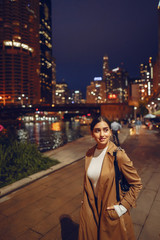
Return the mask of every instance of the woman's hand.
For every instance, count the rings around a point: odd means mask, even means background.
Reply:
[[[114,205],[106,208],[108,209],[106,210],[115,210]]]
[[[107,206],[107,210],[115,210],[119,217],[123,215],[123,214],[127,212],[127,210],[124,206],[120,204],[121,205],[115,205],[108,207]]]

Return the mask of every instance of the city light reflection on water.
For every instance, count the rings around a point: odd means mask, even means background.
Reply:
[[[41,152],[42,152],[57,148],[67,143],[77,139],[83,136],[88,133],[89,133],[89,128],[86,124],[86,126],[81,126],[79,122],[75,121],[69,121],[65,122],[61,121],[53,122],[45,122],[41,121],[43,122],[25,122],[22,127],[18,130],[17,131],[18,136],[21,141],[25,141],[29,140],[31,143],[35,143],[38,147]]]
[[[56,123],[51,123],[51,130],[56,131],[61,131],[61,126],[60,122],[54,122]]]

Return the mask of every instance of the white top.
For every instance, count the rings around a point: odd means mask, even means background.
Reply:
[[[100,175],[103,162],[104,157],[106,153],[108,146],[107,147],[103,149],[99,149],[95,148],[97,149],[95,150],[93,158],[92,158],[89,166],[87,171],[87,175],[90,180],[91,180],[95,196],[97,197],[98,193],[98,182]]]

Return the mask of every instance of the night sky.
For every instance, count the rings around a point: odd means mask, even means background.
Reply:
[[[139,77],[139,65],[142,63],[147,63],[150,56],[155,60],[157,55],[158,47],[158,16],[157,12],[158,0],[120,0],[52,0],[52,18],[53,40],[53,55],[56,59],[57,82],[61,82],[63,78],[71,90],[75,90],[80,89],[83,93],[83,97],[85,97],[86,90],[86,86],[90,84],[94,77],[102,76],[102,70],[103,56],[107,54],[109,58],[109,68],[111,69],[123,66],[129,73],[130,77]]]

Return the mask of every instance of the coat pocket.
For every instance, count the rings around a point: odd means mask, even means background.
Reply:
[[[113,209],[110,210],[106,209],[105,212],[105,216],[106,218],[110,218],[111,220],[115,220],[119,219],[119,217],[116,211]]]

